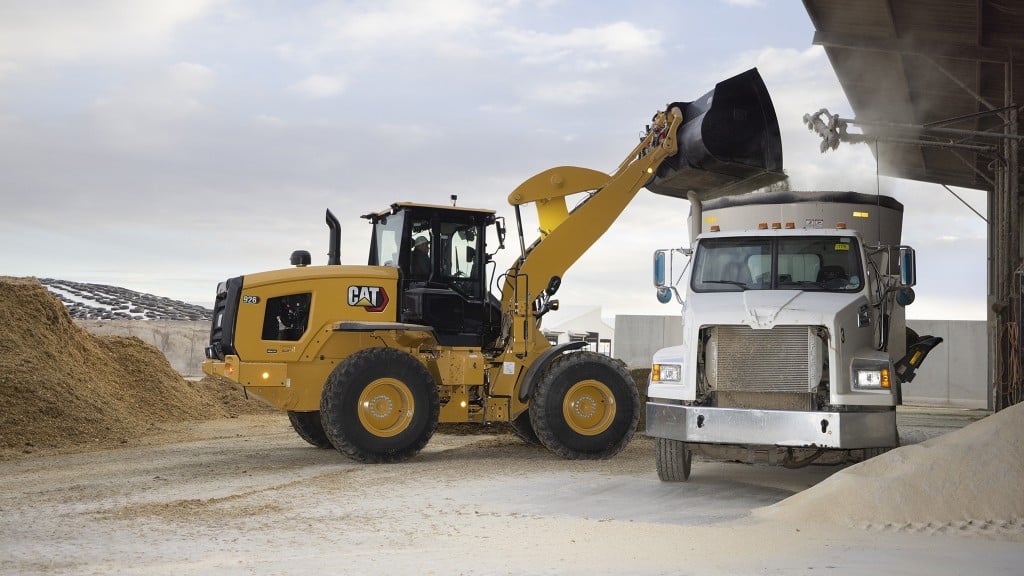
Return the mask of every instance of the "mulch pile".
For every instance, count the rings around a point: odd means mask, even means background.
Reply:
[[[226,380],[209,378],[193,383],[181,377],[158,349],[135,337],[94,336],[73,323],[64,305],[33,278],[0,277],[0,450],[0,459],[41,449],[58,449],[121,444],[157,429],[159,423],[222,418],[273,411],[259,401],[246,400],[242,392]]]

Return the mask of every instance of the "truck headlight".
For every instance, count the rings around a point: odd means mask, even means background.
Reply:
[[[681,380],[681,365],[677,364],[652,364],[651,380],[654,382],[675,381],[677,382]]]
[[[890,376],[888,367],[879,369],[860,369],[856,370],[856,378],[854,384],[854,388],[867,389],[890,389]]]

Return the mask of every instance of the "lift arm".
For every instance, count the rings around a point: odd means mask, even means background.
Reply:
[[[525,181],[508,196],[509,203],[517,208],[523,204],[534,203],[537,209],[541,236],[507,272],[502,290],[502,308],[506,321],[511,320],[511,340],[505,349],[520,357],[531,348],[547,348],[547,342],[537,343],[528,340],[542,340],[537,333],[533,304],[553,278],[562,276],[608,229],[638,192],[649,182],[662,162],[678,152],[676,133],[684,118],[680,108],[673,107],[655,116],[644,138],[629,154],[612,175],[581,167],[557,167],[542,172]],[[595,191],[571,212],[567,209],[565,196],[586,191]]]

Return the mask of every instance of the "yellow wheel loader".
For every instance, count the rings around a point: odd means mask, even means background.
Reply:
[[[509,423],[522,438],[569,459],[607,458],[619,452],[633,437],[641,409],[635,385],[621,362],[583,348],[583,342],[552,345],[540,331],[542,316],[559,305],[553,298],[566,271],[609,227],[644,185],[666,192],[759,186],[782,177],[778,127],[768,94],[755,69],[723,82],[696,102],[676,102],[654,116],[641,141],[612,174],[579,167],[553,167],[525,181],[507,197],[515,210],[521,255],[508,270],[499,275],[491,256],[505,244],[506,224],[491,210],[401,202],[365,216],[373,228],[367,265],[340,265],[340,224],[328,209],[330,236],[327,266],[311,266],[308,251],[292,253],[292,268],[237,276],[219,284],[204,372],[230,378],[250,393],[287,412],[296,433],[315,447],[334,448],[360,462],[392,462],[410,458],[427,444],[438,423]],[[537,207],[540,236],[527,247],[521,227],[520,206]],[[566,196],[589,193],[573,210],[567,209]],[[493,296],[488,278],[499,285],[500,296]]]

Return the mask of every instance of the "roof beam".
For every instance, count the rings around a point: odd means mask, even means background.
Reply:
[[[902,39],[892,39],[815,31],[813,43],[828,48],[842,48],[934,56],[952,59],[1001,63],[1010,62],[1013,55],[1011,49],[936,42],[926,42]]]

